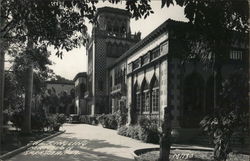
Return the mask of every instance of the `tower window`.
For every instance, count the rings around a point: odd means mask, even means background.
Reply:
[[[153,50],[151,54],[151,56],[152,60],[160,56],[160,48],[156,48],[158,49]]]
[[[230,53],[230,59],[235,60],[242,60],[243,53],[241,52],[243,51],[235,50],[231,50]]]

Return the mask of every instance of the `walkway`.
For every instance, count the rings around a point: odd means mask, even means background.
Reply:
[[[134,149],[145,148],[160,147],[156,145],[143,143],[139,141],[123,136],[117,135],[117,131],[103,128],[99,126],[94,126],[83,124],[65,124],[63,128],[67,132],[58,136],[29,149],[26,151],[17,155],[7,161],[58,161],[56,160],[65,161],[132,161],[133,157],[131,154]]]

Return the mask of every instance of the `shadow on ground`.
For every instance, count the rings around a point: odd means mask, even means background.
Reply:
[[[54,161],[58,160],[63,161],[132,161],[132,159],[114,155],[112,152],[108,153],[100,152],[97,150],[104,148],[116,149],[121,148],[128,148],[125,146],[117,145],[108,143],[104,140],[92,140],[84,139],[70,138],[60,137],[60,136],[55,139],[46,141],[42,143],[37,146],[31,148],[23,153],[20,154],[8,160],[11,161]]]

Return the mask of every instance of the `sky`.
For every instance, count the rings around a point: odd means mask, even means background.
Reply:
[[[180,21],[187,21],[187,20],[184,15],[184,9],[178,6],[172,6],[168,8],[167,7],[161,8],[161,0],[152,0],[150,4],[155,14],[151,14],[148,18],[144,19],[134,20],[136,19],[131,19],[131,25],[130,23],[132,33],[140,31],[142,33],[141,38],[143,38],[146,36],[161,24],[169,18]],[[54,72],[55,74],[59,75],[68,79],[73,79],[77,73],[82,72],[87,72],[87,59],[86,50],[84,46],[80,47],[82,48],[77,48],[72,50],[68,52],[64,52],[63,55],[63,59],[58,58],[55,54],[55,50],[51,47],[49,49],[51,52],[50,61],[51,59],[53,63],[50,67]],[[118,8],[125,9],[125,3],[123,2],[115,5],[107,2],[104,3],[100,1],[97,7],[101,7],[108,6]],[[88,32],[91,36],[91,32],[92,26],[90,23],[86,22],[86,24],[88,28]]]

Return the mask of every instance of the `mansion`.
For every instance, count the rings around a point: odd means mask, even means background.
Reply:
[[[125,10],[107,7],[97,9],[96,17],[96,24],[93,26],[92,35],[86,47],[88,59],[88,71],[86,74],[86,90],[83,99],[85,112],[78,114],[87,115],[95,115],[114,112],[125,108],[128,113],[128,123],[135,123],[140,116],[163,119],[164,107],[172,108],[173,119],[172,124],[172,128],[187,129],[198,128],[200,120],[207,114],[213,112],[214,81],[212,68],[204,68],[203,64],[193,61],[183,62],[181,58],[185,53],[183,42],[177,35],[188,33],[188,23],[176,21],[169,19],[164,22],[147,36],[141,40],[141,33],[131,34],[130,25],[130,14]],[[246,37],[246,41],[235,41],[230,49],[228,49],[228,55],[221,68],[222,77],[227,78],[235,71],[242,69],[248,70],[248,62],[249,58],[248,51],[248,42]],[[247,106],[245,111],[249,111]]]

